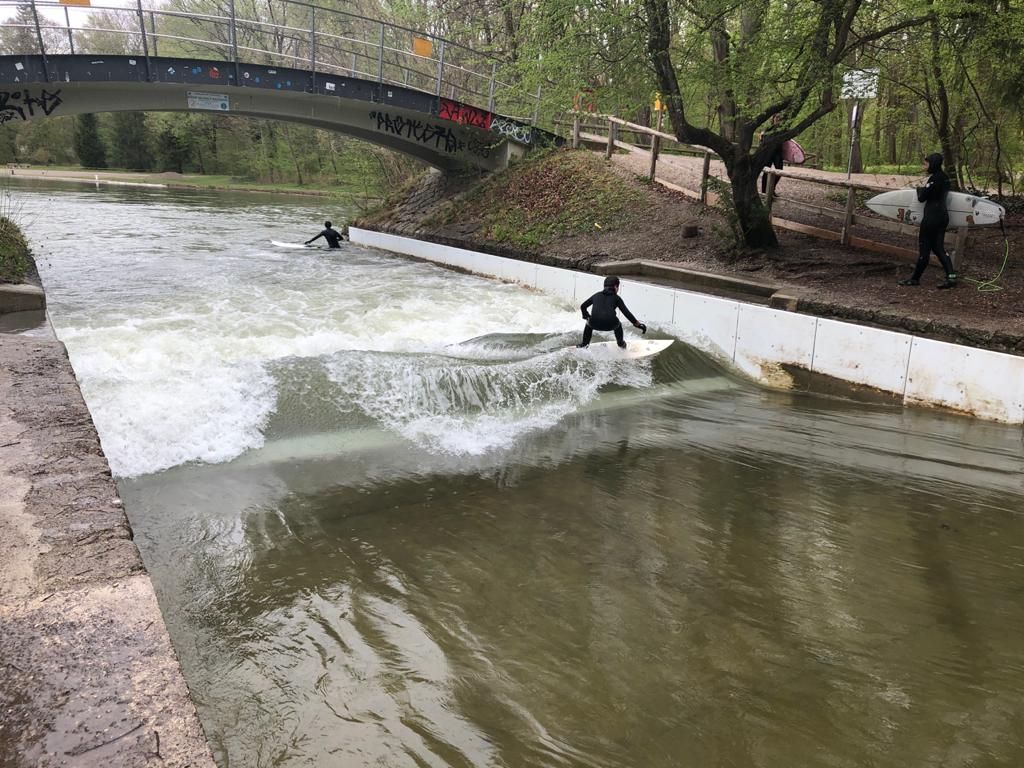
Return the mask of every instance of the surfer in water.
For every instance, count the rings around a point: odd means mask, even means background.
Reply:
[[[620,280],[615,276],[607,276],[604,280],[604,287],[602,291],[591,296],[580,306],[582,315],[587,324],[584,328],[582,342],[577,346],[582,348],[589,347],[594,330],[614,332],[617,344],[621,348],[627,347],[623,334],[623,327],[615,311],[621,311],[628,320],[645,335],[647,326],[635,318],[618,295]],[[592,311],[588,312],[589,307]]]
[[[928,265],[932,252],[936,255],[946,274],[946,280],[937,286],[940,289],[955,288],[957,277],[950,259],[944,247],[944,237],[949,221],[946,198],[950,188],[950,180],[942,168],[943,158],[940,153],[933,153],[924,158],[924,166],[929,174],[926,184],[916,189],[918,201],[924,203],[924,211],[919,233],[919,254],[913,274],[910,278],[900,281],[899,285],[910,286],[917,286],[924,271]]]
[[[341,241],[348,239],[346,231],[343,231],[348,229],[344,227],[342,232],[333,229],[330,220],[324,223],[325,229],[317,235],[309,240],[305,241],[304,245],[309,245],[321,237],[325,238],[330,248],[339,248]]]

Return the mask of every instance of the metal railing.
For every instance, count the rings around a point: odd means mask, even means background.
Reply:
[[[532,94],[497,79],[499,63],[494,57],[434,35],[387,22],[295,0],[276,0],[266,5],[267,18],[243,18],[236,13],[235,0],[221,0],[219,13],[192,13],[181,3],[178,8],[137,0],[127,7],[110,5],[70,6],[55,0],[0,0],[0,29],[23,31],[4,40],[6,48],[31,46],[31,50],[8,50],[4,53],[52,55],[62,54],[105,55],[136,55],[144,58],[149,68],[151,57],[198,58],[223,61],[233,67],[235,85],[239,83],[240,66],[247,64],[279,66],[308,72],[311,91],[316,89],[316,73],[355,77],[385,85],[404,86],[534,124],[538,124],[541,92]]]

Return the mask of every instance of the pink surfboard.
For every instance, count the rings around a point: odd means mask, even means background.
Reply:
[[[782,146],[782,150],[783,160],[788,163],[800,165],[806,161],[806,156],[801,146],[795,140],[791,139],[784,142]]]

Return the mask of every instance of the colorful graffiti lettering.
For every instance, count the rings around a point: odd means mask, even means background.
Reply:
[[[16,119],[27,120],[37,116],[37,107],[44,116],[50,116],[61,103],[60,90],[53,92],[41,89],[39,96],[33,96],[29,89],[10,92],[6,91],[0,91],[0,124]]]
[[[432,144],[437,149],[441,149],[448,153],[454,153],[464,149],[464,143],[456,137],[450,128],[400,116],[392,116],[388,113],[372,111],[369,116],[371,120],[376,120],[377,129],[425,144]]]
[[[531,144],[533,137],[533,128],[522,124],[508,118],[499,116],[495,116],[492,121],[491,125],[491,129],[499,134],[523,144]]]
[[[440,101],[439,118],[483,130],[490,130],[493,117],[492,113],[464,104],[442,98]]]

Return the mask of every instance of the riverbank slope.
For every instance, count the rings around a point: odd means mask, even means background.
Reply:
[[[918,336],[1024,355],[1024,266],[1018,256],[1024,245],[1024,220],[1019,214],[1009,217],[1005,252],[999,229],[979,231],[972,241],[971,257],[963,269],[961,285],[954,291],[934,291],[928,278],[938,279],[938,268],[932,267],[918,289],[898,287],[897,281],[910,273],[911,265],[901,257],[867,252],[780,229],[781,248],[771,251],[737,252],[725,231],[728,223],[722,211],[701,205],[680,194],[646,182],[630,158],[616,156],[611,163],[590,152],[564,150],[536,155],[504,172],[483,180],[448,178],[432,172],[391,196],[384,205],[355,221],[356,226],[550,265],[590,271],[607,271],[610,264],[642,260],[700,273],[724,276],[796,298],[795,311],[913,333]],[[987,278],[999,272],[1006,261],[996,291],[979,291],[970,280]],[[684,281],[686,289],[704,290],[699,284]],[[656,281],[673,282],[662,274]],[[801,183],[786,179],[787,186]]]

